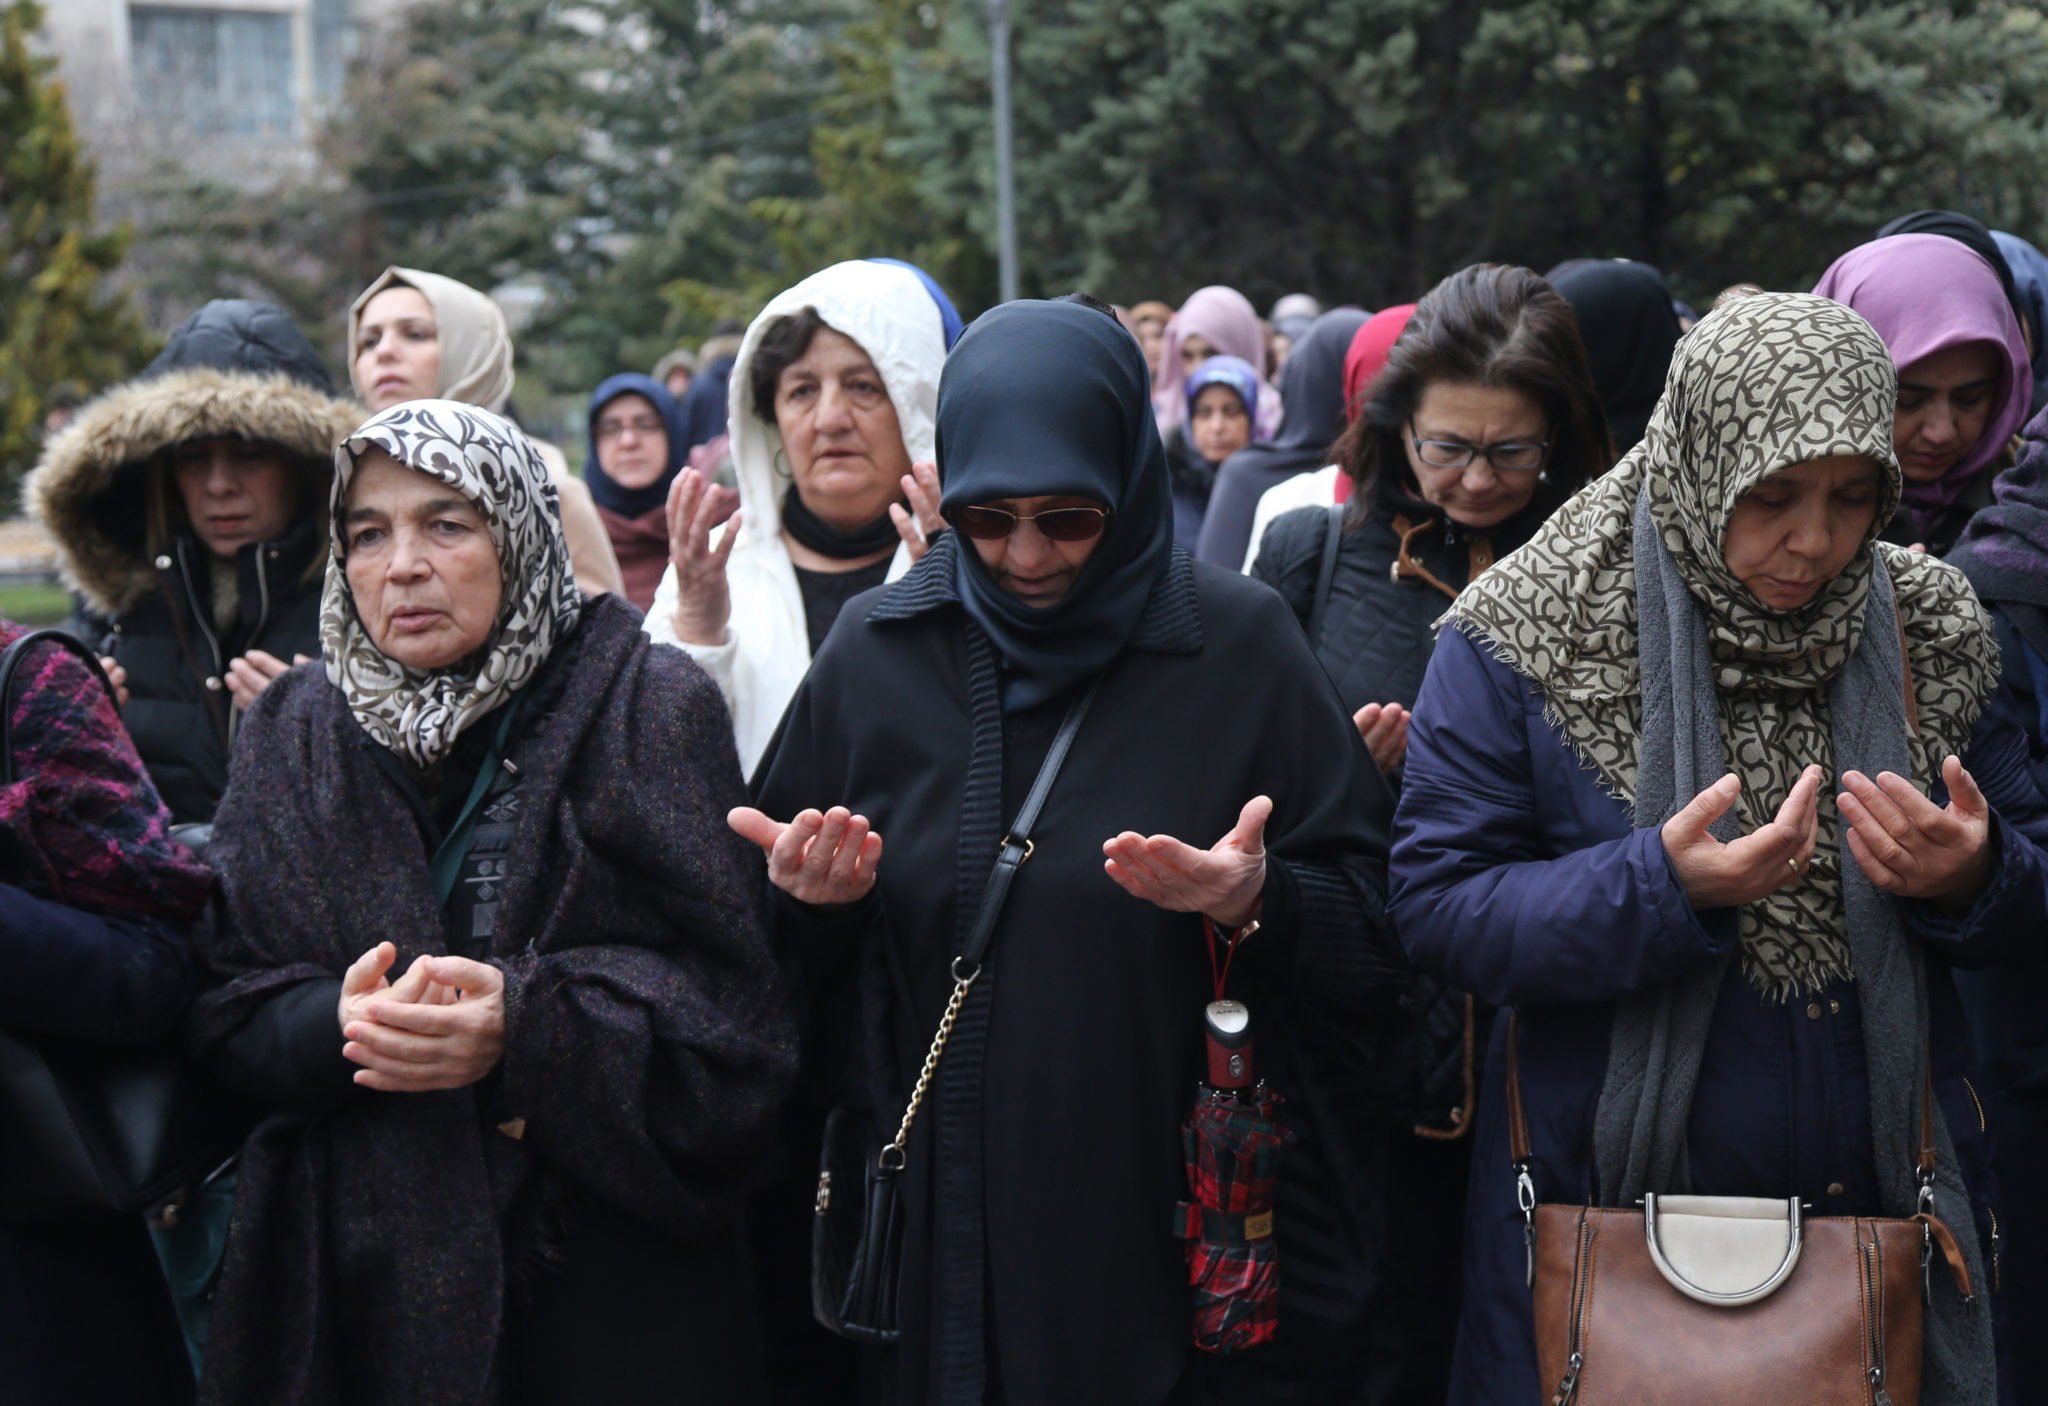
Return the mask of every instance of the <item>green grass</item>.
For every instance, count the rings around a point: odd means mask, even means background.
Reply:
[[[71,616],[72,600],[68,591],[55,582],[18,582],[0,584],[0,616],[24,625],[37,626],[61,624]]]

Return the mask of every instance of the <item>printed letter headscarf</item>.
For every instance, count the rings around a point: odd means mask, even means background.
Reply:
[[[335,452],[330,561],[321,608],[321,638],[328,677],[343,692],[356,719],[370,736],[425,771],[444,757],[463,730],[516,696],[573,628],[582,607],[560,522],[556,488],[536,449],[518,429],[496,414],[453,400],[420,400],[391,407],[363,423]],[[504,588],[498,623],[478,653],[446,669],[427,671],[402,666],[375,647],[358,615],[345,575],[344,514],[348,489],[361,454],[374,448],[463,494],[484,516],[498,553]]]

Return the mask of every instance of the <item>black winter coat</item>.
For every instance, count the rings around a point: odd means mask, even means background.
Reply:
[[[281,309],[267,304],[227,300],[207,304],[182,325],[143,375],[93,401],[52,441],[25,488],[26,502],[55,538],[64,575],[82,601],[72,629],[125,667],[132,702],[124,718],[165,801],[178,821],[207,821],[220,800],[238,722],[224,678],[228,663],[253,647],[290,661],[295,654],[318,656],[317,616],[332,450],[365,412],[335,394],[316,352]],[[192,536],[165,459],[179,445],[210,439],[246,440],[279,448],[298,468],[298,518],[281,539],[242,547],[234,564],[234,616],[224,629],[216,621],[215,563]]]

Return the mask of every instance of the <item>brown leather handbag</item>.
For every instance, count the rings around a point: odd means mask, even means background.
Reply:
[[[1510,1012],[1506,1070],[1510,1147],[1524,1220],[1540,1377],[1556,1406],[1750,1406],[1762,1399],[1806,1406],[1916,1406],[1920,1398],[1925,1306],[1938,1250],[1967,1301],[1972,1293],[1967,1266],[1949,1228],[1932,1213],[1935,1144],[1931,1082],[1923,1089],[1919,1213],[1910,1218],[1804,1217],[1799,1200],[1649,1195],[1640,1210],[1537,1203],[1519,1076],[1516,1016]]]

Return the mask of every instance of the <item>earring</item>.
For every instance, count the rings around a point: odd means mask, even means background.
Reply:
[[[778,445],[774,455],[771,466],[773,472],[779,476],[788,479],[793,478],[793,469],[789,466],[784,448]]]

